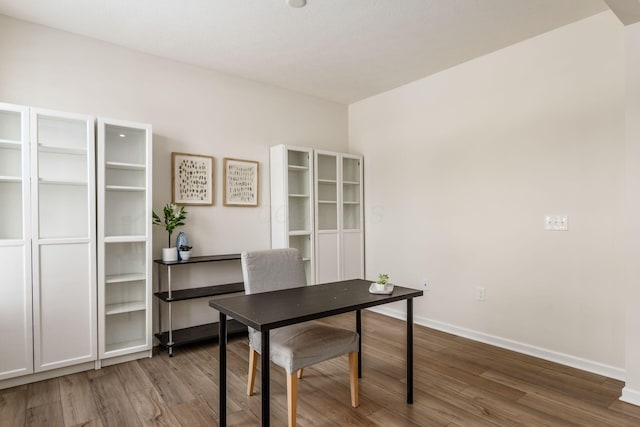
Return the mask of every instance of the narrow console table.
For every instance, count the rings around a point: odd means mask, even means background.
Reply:
[[[172,321],[172,303],[192,299],[208,297],[216,297],[227,294],[243,292],[244,286],[243,282],[174,290],[172,286],[172,269],[177,267],[184,268],[192,264],[239,260],[240,254],[192,257],[185,261],[166,262],[161,260],[154,260],[157,266],[158,282],[158,291],[153,294],[159,302],[168,304],[168,329],[163,331],[162,310],[158,310],[160,332],[155,334],[161,346],[166,348],[170,357],[174,356],[172,347],[196,342],[218,338],[218,322],[211,323],[173,330]],[[234,320],[227,320],[227,334],[239,334],[248,332],[246,326]],[[167,287],[163,290],[162,281],[162,267],[166,268],[167,274]]]

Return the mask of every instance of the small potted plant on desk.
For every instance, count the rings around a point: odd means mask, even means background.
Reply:
[[[385,273],[383,274],[379,274],[378,279],[375,283],[374,286],[374,290],[377,292],[384,292],[389,279],[389,275]]]
[[[192,247],[187,245],[182,245],[178,248],[179,250],[179,256],[181,260],[186,261],[190,259],[191,255],[191,251]]]
[[[164,218],[163,220],[154,212],[152,212],[153,220],[153,224],[164,226],[169,236],[168,243],[169,241],[169,247],[162,249],[162,260],[165,262],[174,262],[178,260],[178,248],[174,247],[171,247],[171,236],[175,228],[185,225],[185,221],[187,213],[182,206],[178,206],[174,204],[167,204],[163,209]]]

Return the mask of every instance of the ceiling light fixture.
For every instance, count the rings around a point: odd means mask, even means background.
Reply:
[[[286,0],[286,3],[291,7],[296,8],[300,8],[305,6],[306,4],[306,0]]]

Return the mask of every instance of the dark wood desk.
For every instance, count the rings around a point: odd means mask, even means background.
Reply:
[[[236,320],[261,332],[261,374],[262,426],[268,426],[270,415],[269,385],[270,377],[270,358],[262,355],[269,355],[269,330],[352,311],[356,311],[356,330],[361,335],[361,309],[404,300],[407,304],[407,319],[406,323],[407,335],[407,403],[413,404],[413,298],[423,296],[423,291],[397,286],[391,295],[382,295],[370,294],[368,290],[371,282],[363,280],[348,280],[339,282],[290,289],[286,290],[239,296],[210,301],[209,305],[220,312],[219,331],[220,342],[219,371],[219,406],[220,426],[226,426],[226,355],[227,315]],[[359,351],[359,377],[361,377],[361,351]]]

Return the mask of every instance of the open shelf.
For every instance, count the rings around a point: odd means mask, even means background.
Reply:
[[[192,257],[188,260],[184,260],[168,262],[158,259],[154,260],[155,263],[165,265],[172,265],[189,264],[207,262],[223,261],[234,260],[238,260],[241,258],[240,254],[227,254],[223,255],[203,256]]]
[[[106,304],[105,309],[105,314],[110,315],[133,312],[136,311],[146,310],[146,305],[145,301],[132,301],[128,302],[113,304]]]
[[[186,328],[173,330],[172,333],[173,342],[172,346],[184,345],[207,340],[217,339],[219,336],[219,322],[210,323]],[[247,327],[239,322],[232,319],[227,321],[227,332],[228,336],[247,333]],[[162,347],[169,347],[169,332],[162,332],[154,334]]]
[[[133,163],[113,162],[105,162],[106,169],[107,168],[111,169],[132,170],[144,170],[146,169],[146,165],[142,164]]]
[[[0,181],[5,182],[14,182],[12,183],[21,182],[22,180],[22,178],[17,176],[0,176]]]
[[[81,186],[86,186],[88,183],[85,181],[60,180],[47,179],[40,178],[39,181],[40,184],[49,185],[60,185]]]
[[[107,185],[105,188],[108,191],[125,191],[138,192],[142,192],[146,191],[146,187],[128,186]]]
[[[293,230],[289,232],[289,236],[304,236],[309,235],[312,233],[308,230]]]
[[[165,302],[170,302],[181,301],[200,298],[223,295],[238,292],[244,292],[244,283],[241,282],[237,283],[200,287],[186,289],[174,290],[172,292],[171,299],[169,299],[167,291],[163,291],[154,293],[157,298]]]
[[[143,338],[139,338],[134,340],[124,341],[120,342],[110,343],[106,345],[105,352],[109,352],[138,347],[145,346],[147,341]]]
[[[87,155],[87,148],[78,148],[68,147],[53,145],[44,144],[40,143],[38,147],[39,152],[44,153],[66,154],[77,155]]]
[[[105,281],[106,284],[113,283],[119,283],[145,280],[147,276],[143,273],[131,273],[127,274],[123,274],[107,275]]]
[[[22,145],[22,142],[18,140],[2,139],[0,139],[0,147],[4,148],[15,149],[20,149]]]

